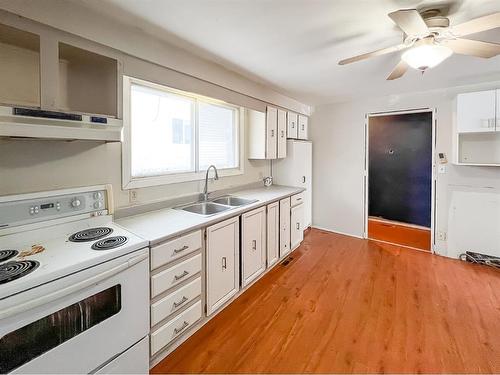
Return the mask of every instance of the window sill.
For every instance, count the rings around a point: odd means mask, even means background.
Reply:
[[[123,190],[156,186],[173,184],[204,180],[206,172],[204,170],[203,172],[191,173],[177,174],[157,176],[137,178],[132,178],[127,181],[124,178],[123,185]],[[222,169],[217,171],[220,178],[224,177],[235,176],[244,174],[244,168],[235,168],[231,169]],[[213,170],[210,173],[210,178],[213,178]]]

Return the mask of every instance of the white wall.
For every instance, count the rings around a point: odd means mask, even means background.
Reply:
[[[500,81],[491,84],[454,88],[444,90],[400,96],[379,97],[370,99],[337,104],[324,105],[316,108],[310,120],[310,131],[313,142],[313,225],[319,227],[356,236],[363,236],[364,219],[363,215],[364,197],[363,183],[364,163],[364,136],[365,114],[369,113],[430,107],[437,109],[437,143],[436,152],[445,152],[450,162],[447,166],[447,174],[437,174],[437,192],[436,225],[437,231],[448,231],[448,222],[451,202],[454,193],[465,189],[481,191],[485,188],[493,192],[500,193],[500,167],[472,167],[452,165],[452,133],[453,101],[457,92],[471,91],[500,86]],[[437,252],[444,255],[456,256],[456,249],[447,249],[447,241],[437,241]],[[470,233],[472,237],[478,234]]]

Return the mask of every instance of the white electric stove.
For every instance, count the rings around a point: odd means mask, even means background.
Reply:
[[[148,242],[112,222],[112,197],[110,188],[105,186],[92,187],[0,197],[0,354],[0,373],[148,373],[149,291]]]

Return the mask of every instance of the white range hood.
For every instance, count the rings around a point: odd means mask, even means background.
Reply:
[[[122,135],[122,120],[101,116],[86,115],[21,108],[0,106],[0,137],[19,138],[29,138],[55,140],[83,140],[113,142],[120,142]]]

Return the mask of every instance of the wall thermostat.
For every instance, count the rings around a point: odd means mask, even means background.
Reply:
[[[448,162],[446,157],[445,153],[438,153],[439,161],[442,164],[446,164]]]

